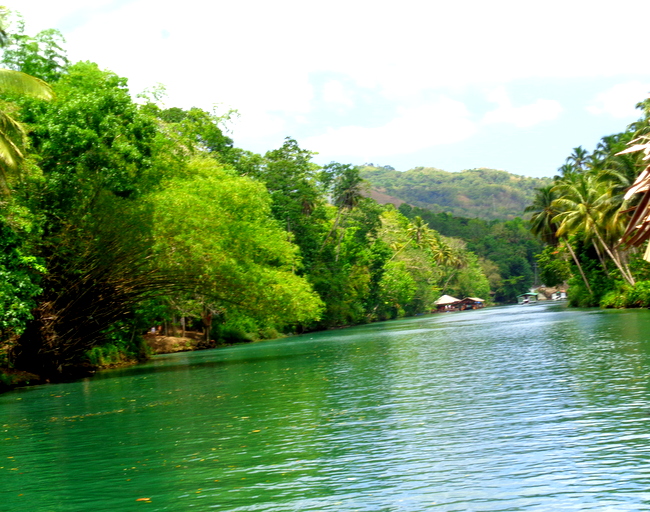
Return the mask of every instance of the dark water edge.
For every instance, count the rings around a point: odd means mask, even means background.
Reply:
[[[93,367],[89,365],[80,365],[72,370],[69,374],[60,376],[57,380],[50,380],[29,372],[12,368],[0,367],[0,394],[16,389],[54,383],[70,383],[91,377],[100,372],[106,372],[130,367],[148,363],[152,357],[180,352],[189,352],[218,349],[222,349],[239,345],[284,339],[307,334],[298,334],[294,335],[284,335],[273,339],[261,340],[257,342],[223,343],[213,346],[206,347],[199,344],[185,350],[170,350],[169,352],[161,351],[154,354],[149,358],[142,360],[135,359],[117,364],[113,364],[103,367]],[[313,331],[311,333],[337,331],[357,326],[355,325],[335,326],[321,331]],[[432,314],[420,314],[412,317],[406,317],[402,319],[424,317]],[[383,323],[379,321],[372,324]],[[371,324],[358,324],[362,326]]]

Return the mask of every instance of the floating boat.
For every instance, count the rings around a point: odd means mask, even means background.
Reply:
[[[535,292],[528,292],[517,296],[518,305],[519,304],[524,305],[537,303],[538,301],[538,294]]]

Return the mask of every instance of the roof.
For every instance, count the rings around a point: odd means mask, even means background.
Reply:
[[[535,292],[526,292],[528,293],[524,293],[517,296],[518,297],[533,296],[537,297],[539,295]]]
[[[465,298],[476,302],[485,302],[485,300],[480,298],[472,297]]]
[[[449,295],[443,295],[436,301],[435,302],[436,305],[443,305],[452,304],[458,302],[460,302],[460,299],[455,298]]]

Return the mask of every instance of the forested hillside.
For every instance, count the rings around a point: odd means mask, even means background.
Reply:
[[[543,244],[529,231],[527,222],[518,217],[512,220],[494,220],[490,221],[474,218],[458,217],[445,213],[436,213],[403,203],[398,210],[408,218],[421,218],[429,227],[446,236],[461,240],[465,243],[466,248],[479,258],[479,263],[489,281],[493,300],[498,303],[514,302],[517,295],[530,290],[532,286],[541,284],[535,275],[536,257],[543,249]]]
[[[363,166],[361,176],[370,182],[372,189],[380,194],[391,196],[412,205],[427,209],[436,213],[441,212],[449,213],[460,217],[509,220],[522,216],[524,209],[534,198],[536,189],[550,184],[552,180],[548,178],[534,178],[514,175],[504,171],[491,169],[475,169],[458,172],[447,172],[439,169],[427,167],[419,167],[403,172],[397,171],[390,167]]]

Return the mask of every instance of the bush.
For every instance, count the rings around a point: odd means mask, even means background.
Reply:
[[[284,336],[274,325],[268,325],[260,326],[256,321],[249,317],[230,313],[221,323],[213,325],[212,333],[212,337],[222,343],[226,343],[230,344],[251,342],[269,339],[276,339]]]
[[[260,329],[254,320],[243,315],[231,314],[226,317],[222,323],[213,325],[212,334],[215,339],[222,343],[237,343],[257,341],[259,338],[257,334]]]
[[[96,346],[86,352],[86,361],[93,366],[99,367],[103,367],[119,365],[131,362],[142,361],[148,359],[151,354],[151,350],[142,337],[136,334],[137,329],[127,321],[123,321],[116,324],[104,333],[105,343]]]
[[[646,307],[650,307],[650,281],[639,281],[633,286],[619,282],[617,283],[617,287],[604,295],[600,302],[601,307],[612,308],[623,308]]]

